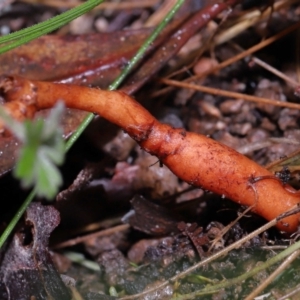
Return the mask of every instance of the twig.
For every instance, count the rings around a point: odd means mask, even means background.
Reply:
[[[252,56],[248,59],[252,62],[253,62],[258,65],[267,70],[288,83],[294,87],[298,87],[299,85],[299,83],[293,79],[285,75],[284,73],[273,67],[267,63],[258,58],[254,56]],[[238,45],[234,43],[230,43],[234,48],[241,52],[245,51],[243,48]]]
[[[184,82],[192,82],[197,80],[202,79],[213,73],[217,72],[222,69],[230,65],[235,62],[240,60],[269,45],[276,41],[300,27],[300,22],[296,22],[298,23],[294,24],[280,32],[269,38],[257,44],[241,53],[234,56],[234,57],[230,58],[225,61],[206,71],[190,77],[184,80]],[[157,97],[171,90],[173,88],[167,87],[163,89],[162,89],[151,94],[151,97]]]
[[[113,234],[117,232],[124,231],[128,230],[130,227],[130,225],[126,224],[121,224],[123,225],[114,226],[114,227],[98,231],[98,232],[93,233],[89,234],[79,237],[60,243],[50,248],[53,249],[59,249],[76,245],[85,241],[89,239],[92,239],[98,237],[105,236]]]
[[[176,0],[166,0],[162,2],[160,7],[152,14],[151,15],[143,25],[147,27],[156,26],[164,19],[166,15],[175,4]],[[136,3],[142,3],[145,1],[140,1]],[[154,5],[153,3],[152,7]]]
[[[246,300],[251,300],[253,299],[267,287],[277,276],[281,273],[298,257],[300,253],[300,250],[297,250],[294,252],[284,260],[280,266],[263,282],[253,291],[244,299]]]
[[[255,205],[249,207],[240,214],[239,214],[237,218],[221,230],[221,231],[218,235],[211,243],[211,245],[209,249],[208,250],[208,254],[220,240],[236,223],[250,211],[252,210]]]
[[[283,0],[277,2],[272,6],[266,9],[263,13],[258,9],[245,14],[237,20],[237,24],[233,25],[232,24],[229,28],[218,35],[215,40],[215,44],[218,45],[230,40],[239,34],[255,24],[264,20],[269,20],[271,13],[278,10],[291,5],[297,2],[299,2],[299,0]]]
[[[198,74],[187,79],[188,82],[203,78],[220,70],[230,65],[235,62],[240,60],[258,51],[271,44],[285,36],[290,33],[294,31],[300,27],[300,22],[297,22],[271,37],[257,44],[241,53],[234,56],[214,67],[206,72],[202,73],[203,74]]]
[[[300,142],[294,139],[285,138],[281,137],[277,138],[273,137],[269,137],[268,140],[255,143],[247,144],[236,149],[239,153],[241,153],[245,155],[253,151],[259,150],[263,148],[268,147],[274,144],[284,144],[300,146]]]
[[[295,109],[300,109],[300,104],[296,103],[284,102],[278,100],[259,97],[244,94],[240,93],[223,90],[204,86],[193,84],[190,83],[167,79],[159,79],[159,81],[165,84],[182,88],[191,89],[211,94],[218,96],[240,99],[257,103],[267,104],[281,107],[285,107]]]
[[[298,285],[294,290],[289,293],[288,293],[285,295],[277,299],[278,300],[286,300],[290,299],[290,297],[297,295],[299,292],[300,294],[300,285]]]

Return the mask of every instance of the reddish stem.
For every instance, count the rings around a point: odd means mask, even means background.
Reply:
[[[253,211],[270,221],[298,204],[300,197],[298,193],[290,193],[294,190],[288,185],[288,190],[278,181],[273,179],[273,174],[264,168],[234,150],[203,135],[187,132],[183,129],[175,129],[167,125],[159,123],[146,109],[126,94],[116,91],[112,92],[78,86],[51,83],[47,82],[31,81],[18,77],[2,77],[0,81],[0,87],[3,91],[6,101],[12,101],[5,104],[8,110],[15,116],[31,117],[34,110],[44,109],[53,107],[58,100],[63,100],[67,107],[80,109],[96,113],[124,129],[146,151],[158,157],[161,162],[170,168],[173,173],[183,180],[191,184],[227,197],[242,205],[250,206],[254,205]],[[277,226],[281,230],[294,233],[299,223],[299,213],[279,221]],[[257,177],[270,179],[264,180],[252,180]],[[19,106],[23,107],[22,111],[14,111]]]

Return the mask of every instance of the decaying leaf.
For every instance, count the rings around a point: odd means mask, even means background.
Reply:
[[[59,223],[61,219],[58,212],[53,206],[44,206],[38,203],[32,203],[27,210],[25,220],[25,224],[23,228],[16,232],[12,240],[3,254],[0,269],[0,298],[4,300],[23,299],[52,299],[71,299],[70,294],[56,270],[51,259],[48,247],[48,242],[50,234]]]
[[[157,236],[162,236],[174,232],[178,232],[177,224],[180,220],[179,216],[176,215],[167,209],[161,206],[149,202],[141,196],[135,196],[131,202],[134,210],[128,214],[127,220],[132,227],[146,233]]]

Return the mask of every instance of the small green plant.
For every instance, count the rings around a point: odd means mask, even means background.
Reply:
[[[61,101],[54,108],[46,119],[27,120],[20,122],[14,119],[9,115],[0,106],[0,116],[8,128],[17,138],[22,144],[18,154],[16,166],[13,172],[15,177],[19,179],[24,188],[34,187],[37,195],[47,198],[49,200],[55,196],[62,181],[62,177],[57,167],[63,163],[65,151],[65,143],[62,137],[62,128],[58,125],[64,110],[64,105]]]

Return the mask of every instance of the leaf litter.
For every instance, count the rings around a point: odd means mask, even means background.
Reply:
[[[153,100],[145,105],[154,105],[151,109],[158,115],[164,110],[167,116],[174,114],[180,118],[185,127],[191,131],[205,133],[237,148],[271,138],[286,138],[297,140],[297,121],[300,113],[294,109],[282,109],[249,103],[239,100],[239,107],[235,108],[236,102],[219,96],[211,97],[206,94],[196,93],[184,104],[173,105],[171,96]],[[145,252],[145,262],[149,262],[143,267],[130,266],[125,254],[142,238],[153,238],[152,234],[142,228],[144,224],[140,221],[138,230],[131,229],[130,232],[118,232],[105,238],[100,238],[99,244],[112,245],[98,254],[90,254],[86,243],[85,252],[101,265],[103,284],[100,291],[109,293],[109,285],[113,284],[121,297],[123,293],[133,294],[140,292],[146,287],[153,287],[192,265],[198,257],[196,245],[190,240],[187,234],[180,233],[157,240],[157,244]],[[129,201],[137,191],[146,196],[148,201],[155,199],[156,185],[149,187],[143,183],[128,197],[122,190],[109,199],[103,189],[103,181],[111,181],[116,173],[117,159],[113,157],[109,163],[104,164],[102,171],[97,174],[99,178],[92,179],[85,189],[94,189],[91,197],[91,191],[87,193],[82,192],[70,202],[56,204],[57,208],[63,207],[62,214],[61,234],[57,234],[56,241],[69,239],[85,227],[94,224],[93,230],[100,230],[120,223],[120,219],[111,223],[96,225],[103,219],[111,220],[116,214],[124,214]],[[234,277],[252,268],[257,262],[265,260],[272,255],[270,251],[260,248],[274,243],[285,244],[278,232],[271,231],[252,240],[241,249],[232,251],[226,260],[214,263],[201,271],[201,278],[197,275],[188,277],[179,283],[171,283],[165,288],[153,294],[153,299],[171,298],[181,294],[186,295],[205,286],[207,278],[213,278]],[[219,234],[223,226],[231,222],[242,209],[208,193],[200,199],[188,199],[177,203],[176,193],[184,193],[185,183],[178,182],[171,193],[160,197],[159,203],[172,212],[181,213],[189,224],[195,222],[204,228],[201,234],[212,240]],[[289,86],[255,65],[251,67],[245,62],[233,65],[205,79],[205,84],[218,88],[255,94],[263,92],[265,97],[278,98],[282,101],[297,101]],[[65,165],[66,189],[87,161],[99,162],[109,154],[97,144],[88,138],[105,132],[99,128],[94,135],[88,134],[81,139],[85,146],[78,146]],[[294,54],[293,35],[266,50],[261,55],[286,73],[296,70],[290,65]],[[265,164],[293,151],[297,146],[287,143],[272,142],[265,148],[257,148],[246,153],[259,163]],[[232,243],[251,231],[259,221],[256,216],[243,219],[231,228],[220,243],[220,247]],[[299,9],[297,5],[273,13],[274,21],[270,20],[267,28],[276,33],[278,20],[288,24],[297,20]],[[81,267],[72,265],[74,278],[78,280],[76,287],[87,299],[97,299],[99,295],[99,288],[95,291],[92,284],[81,289],[84,285],[80,279],[83,273],[87,277],[88,271]],[[229,289],[219,291],[215,297],[233,297],[237,295],[242,298],[250,292],[253,285],[267,275],[266,271],[261,278],[254,278],[246,282],[245,286],[234,286]],[[260,32],[262,24],[257,24],[236,40],[246,49],[250,41],[258,41],[265,33]],[[220,61],[227,59],[234,52],[230,46],[224,45],[215,48],[205,54],[214,56]],[[139,150],[131,146],[122,159],[128,164],[128,168],[133,167],[141,154]],[[282,289],[278,282],[269,287],[274,295],[283,295],[284,290],[295,287],[292,283],[284,283]],[[174,57],[160,75],[166,74],[180,64],[180,57]],[[282,277],[287,279],[294,276],[293,284],[297,283],[297,264]],[[146,88],[159,90],[159,83],[150,80],[149,86],[137,93],[135,98],[139,99]],[[101,208],[95,202],[103,201]],[[218,110],[217,114],[213,112],[213,108]],[[274,96],[264,94],[272,92]],[[148,169],[160,166],[156,164]],[[85,198],[91,198],[84,204]],[[190,71],[185,71],[187,78]],[[114,270],[108,267],[115,265]],[[282,56],[282,61],[277,59]],[[77,219],[79,212],[81,216]]]

